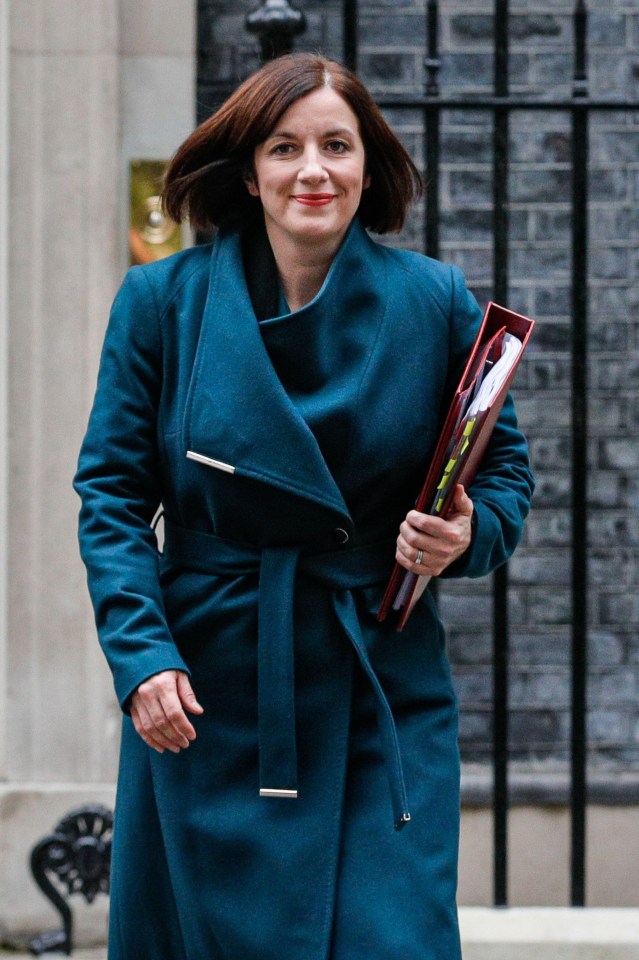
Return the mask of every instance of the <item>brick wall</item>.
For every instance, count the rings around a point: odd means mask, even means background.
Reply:
[[[570,121],[565,113],[520,112],[512,120],[510,296],[508,305],[539,320],[529,357],[518,374],[515,392],[520,420],[529,437],[538,487],[523,544],[510,565],[512,755],[523,767],[548,772],[564,768],[568,754],[570,681]],[[618,772],[639,771],[639,441],[635,424],[639,421],[639,112],[594,115],[591,122],[590,207],[589,522],[589,758],[591,771],[614,784]],[[441,258],[460,265],[482,305],[491,294],[491,121],[478,111],[444,114],[443,135]],[[491,582],[443,583],[440,596],[461,707],[461,747],[465,761],[483,761],[489,756],[491,720]],[[373,93],[417,93],[423,91],[424,0],[359,0],[359,73]],[[572,1],[548,0],[531,5],[522,0],[511,5],[511,90],[550,98],[570,94],[572,67]],[[639,0],[610,0],[589,4],[589,74],[591,94],[639,98]],[[492,84],[492,4],[486,0],[446,0],[441,18],[442,92],[489,92]],[[256,4],[227,0],[201,0],[200,67],[210,82],[200,88],[201,100],[210,99],[258,64],[252,39],[243,31],[243,17]],[[339,3],[306,0],[308,31],[296,43],[296,49],[319,49],[340,58],[341,16]],[[387,115],[417,160],[423,162],[423,138],[420,114],[395,111]],[[421,249],[423,209],[416,208],[403,234],[391,242]]]

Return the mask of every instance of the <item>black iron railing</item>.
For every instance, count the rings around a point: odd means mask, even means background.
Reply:
[[[426,11],[427,55],[425,59],[425,97],[416,98],[384,98],[377,101],[386,108],[403,109],[421,107],[424,112],[428,192],[424,237],[424,252],[437,258],[439,250],[439,182],[441,111],[484,110],[493,114],[493,289],[496,302],[508,302],[508,237],[509,120],[513,110],[570,111],[572,126],[571,176],[572,180],[572,318],[571,341],[572,371],[572,466],[572,514],[571,587],[572,600],[571,689],[571,903],[577,907],[585,904],[586,768],[587,605],[588,580],[587,571],[587,439],[588,197],[588,142],[589,117],[592,111],[626,111],[639,108],[639,103],[619,98],[593,99],[588,96],[587,53],[587,8],[584,0],[577,0],[573,13],[574,65],[572,96],[562,99],[537,99],[509,93],[509,1],[494,0],[494,89],[493,96],[441,97],[439,82],[440,61],[438,41],[439,3],[435,0],[428,0]],[[508,740],[508,566],[499,569],[493,579],[493,638],[494,904],[507,904]],[[355,0],[345,0],[344,15],[350,22],[345,35],[354,35],[357,13]],[[356,52],[347,51],[352,62],[356,62]]]
[[[494,73],[492,94],[465,96],[442,96],[440,87],[439,0],[426,0],[426,48],[424,60],[424,96],[378,97],[383,109],[422,111],[425,135],[425,177],[428,185],[423,236],[423,250],[432,257],[439,256],[440,208],[441,131],[443,111],[483,111],[493,115],[493,297],[497,302],[508,303],[509,249],[509,121],[514,111],[551,111],[570,114],[572,128],[571,173],[572,324],[571,331],[572,382],[571,417],[572,445],[572,497],[571,592],[572,598],[571,699],[571,903],[576,906],[585,904],[586,764],[587,596],[587,444],[588,194],[588,170],[589,116],[594,112],[639,110],[639,102],[611,97],[594,99],[589,96],[587,65],[587,8],[584,0],[576,0],[573,12],[574,61],[572,91],[568,97],[548,99],[509,92],[509,0],[494,0]],[[508,666],[509,660],[508,569],[505,565],[493,577],[493,717],[494,903],[501,906],[507,904],[508,774]],[[291,47],[293,33],[298,31],[299,13],[287,0],[266,0],[251,22],[263,24],[262,55]],[[343,62],[356,71],[358,59],[358,0],[342,0]],[[219,102],[228,91],[221,86],[218,92]],[[282,40],[272,40],[280,28]],[[208,109],[217,105],[210,99]]]
[[[101,894],[109,894],[113,821],[112,811],[100,805],[90,804],[70,811],[60,820],[51,833],[39,840],[31,851],[30,862],[32,876],[40,889],[60,915],[62,924],[61,929],[45,931],[32,939],[29,949],[32,955],[59,953],[70,956],[74,947],[73,916],[68,897],[79,893],[89,905]]]

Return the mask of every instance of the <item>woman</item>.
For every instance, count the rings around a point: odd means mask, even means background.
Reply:
[[[395,556],[407,570],[449,576],[481,576],[505,561],[516,545],[533,488],[525,446],[508,400],[479,474],[468,494],[458,487],[454,512],[446,521],[409,510],[433,451],[440,420],[472,343],[481,315],[458,270],[411,252],[383,248],[365,232],[398,230],[420,185],[418,172],[359,81],[340,65],[312,54],[284,57],[262,68],[181,146],[168,171],[164,200],[176,220],[188,213],[193,225],[221,228],[214,242],[129,271],[114,304],[103,351],[97,393],[74,484],[82,499],[80,538],[100,635],[124,713],[113,859],[109,958],[119,960],[452,960],[460,955],[455,903],[459,800],[457,713],[439,620],[430,595],[421,600],[402,635],[375,617]],[[151,522],[161,503],[166,517],[164,552],[159,557]]]

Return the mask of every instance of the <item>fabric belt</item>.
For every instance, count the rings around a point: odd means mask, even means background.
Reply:
[[[258,725],[260,792],[262,796],[297,797],[297,772],[294,691],[293,599],[296,574],[300,572],[330,589],[333,609],[374,690],[381,745],[389,781],[395,827],[400,830],[410,819],[397,732],[391,709],[369,657],[361,630],[352,589],[383,583],[386,579],[395,544],[387,542],[310,555],[295,547],[267,547],[261,549],[176,525],[165,517],[164,557],[173,565],[209,574],[235,576],[259,573],[258,622]]]

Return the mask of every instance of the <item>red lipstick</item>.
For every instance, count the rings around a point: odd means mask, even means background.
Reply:
[[[312,194],[303,194],[293,195],[293,199],[305,205],[312,206],[319,206],[328,204],[334,198],[334,194],[320,193],[314,193]]]

